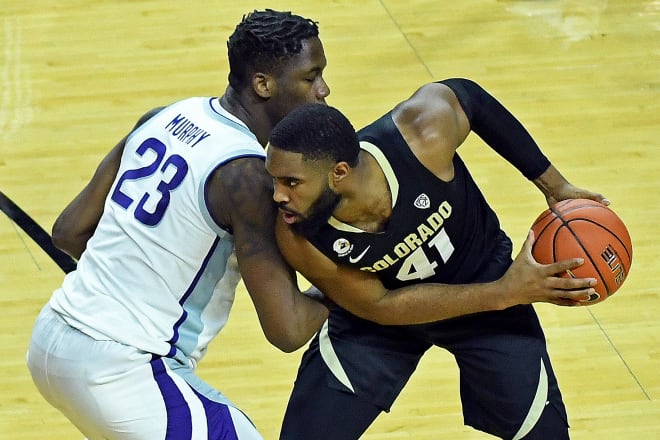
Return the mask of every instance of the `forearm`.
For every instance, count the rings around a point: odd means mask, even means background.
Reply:
[[[417,284],[398,289],[387,291],[379,301],[370,304],[368,308],[361,310],[352,306],[354,313],[363,318],[385,325],[397,325],[418,324],[442,320],[475,313],[505,309],[516,304],[512,297],[507,296],[500,282],[492,282],[462,285],[430,284]]]
[[[101,162],[90,182],[85,187],[69,204],[57,218],[52,229],[53,244],[76,259],[80,257],[86,246],[87,242],[94,232],[103,212],[105,201],[118,171],[126,138],[124,138],[115,146]]]
[[[453,91],[466,114],[470,123],[470,127],[481,139],[515,167],[526,177],[531,180],[538,178],[548,167],[550,163],[529,133],[519,121],[496,99],[477,84],[467,79],[455,78],[441,81]]]
[[[532,181],[547,198],[551,198],[555,194],[561,193],[563,188],[567,187],[569,183],[554,166],[550,165],[539,177]]]
[[[80,221],[79,213],[84,209],[79,207],[84,204],[84,191],[74,199],[57,218],[52,227],[52,239],[55,246],[75,259],[79,259],[86,247],[87,242],[93,234],[98,221],[91,223]],[[86,227],[84,229],[80,227],[84,222]]]
[[[303,294],[295,294],[294,305],[296,311],[293,315],[296,317],[295,324],[290,325],[291,333],[286,339],[286,347],[279,346],[280,349],[286,352],[291,352],[301,347],[309,341],[319,330],[328,316],[329,311],[325,304],[318,301]]]
[[[254,302],[263,332],[268,341],[283,352],[292,352],[303,346],[316,333],[327,318],[329,312],[326,306],[314,299],[308,297],[296,289],[287,292],[270,292],[267,298],[263,295],[259,297],[253,293],[251,294]]]

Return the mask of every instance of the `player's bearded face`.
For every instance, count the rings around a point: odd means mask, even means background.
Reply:
[[[340,195],[332,191],[327,184],[319,196],[310,206],[303,218],[303,219],[291,225],[294,230],[304,236],[312,235],[318,231],[322,225],[326,223],[336,208],[341,198]]]

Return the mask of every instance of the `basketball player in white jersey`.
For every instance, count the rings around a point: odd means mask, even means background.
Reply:
[[[79,260],[77,269],[68,275],[37,318],[28,353],[28,365],[35,384],[45,399],[67,416],[88,439],[262,439],[248,418],[219,392],[195,375],[195,367],[227,320],[238,281],[242,275],[267,339],[283,351],[291,352],[307,342],[327,317],[326,307],[298,291],[294,273],[285,264],[275,244],[273,229],[276,208],[272,202],[272,182],[264,167],[264,145],[273,126],[292,109],[306,102],[324,102],[330,91],[322,76],[326,61],[316,22],[285,12],[267,10],[248,13],[228,40],[230,70],[229,84],[222,98],[194,97],[144,114],[134,129],[109,152],[86,187],[64,210],[53,227],[53,243]]]

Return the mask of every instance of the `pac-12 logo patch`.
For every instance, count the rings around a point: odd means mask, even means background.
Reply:
[[[340,257],[344,256],[350,253],[353,247],[353,246],[347,239],[343,238],[338,238],[333,244],[333,249],[337,254]]]
[[[426,209],[430,207],[430,200],[428,196],[424,193],[420,193],[414,202],[414,206],[420,209]]]

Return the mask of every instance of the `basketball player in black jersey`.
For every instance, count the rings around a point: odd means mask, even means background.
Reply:
[[[543,192],[549,204],[569,198],[588,198],[607,204],[602,195],[572,186],[550,163],[522,125],[495,99],[473,81],[452,79],[425,85],[391,111],[356,134],[351,125],[335,108],[307,105],[286,116],[271,133],[266,165],[275,182],[274,198],[282,211],[277,223],[278,242],[288,262],[336,303],[327,321],[304,355],[281,429],[281,439],[358,439],[381,411],[388,411],[426,350],[435,345],[451,351],[460,367],[460,390],[465,424],[504,439],[569,439],[566,412],[546,348],[544,335],[531,303],[543,302],[572,307],[589,298],[595,279],[563,279],[554,275],[581,265],[578,259],[540,266],[531,255],[532,233],[513,262],[511,243],[456,150],[472,130]]]

